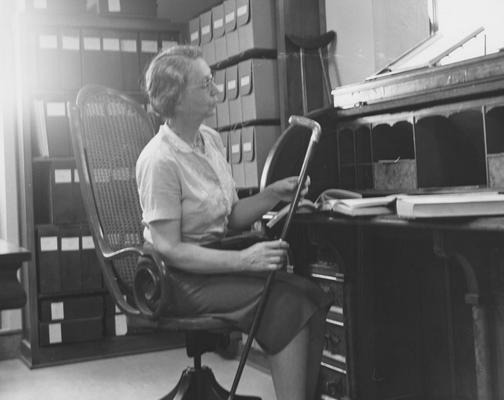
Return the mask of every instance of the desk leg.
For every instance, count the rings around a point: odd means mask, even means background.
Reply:
[[[491,400],[492,396],[490,370],[490,362],[488,336],[488,310],[481,300],[482,294],[482,284],[487,280],[478,275],[479,270],[476,269],[467,256],[463,254],[459,251],[447,245],[444,234],[440,232],[433,232],[434,248],[434,253],[441,258],[455,261],[455,264],[462,268],[467,286],[467,292],[465,298],[465,303],[472,306],[472,313],[476,370],[477,396],[478,400]]]

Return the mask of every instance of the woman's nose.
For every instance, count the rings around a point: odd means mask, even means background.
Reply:
[[[215,81],[212,81],[211,84],[211,94],[215,96],[216,95],[220,93],[221,91],[217,84],[216,85]]]

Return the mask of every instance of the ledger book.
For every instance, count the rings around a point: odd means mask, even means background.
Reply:
[[[397,216],[410,219],[431,218],[466,217],[477,216],[504,215],[504,195],[496,192],[472,192],[470,193],[444,194],[430,195],[401,195],[397,196],[396,205]]]

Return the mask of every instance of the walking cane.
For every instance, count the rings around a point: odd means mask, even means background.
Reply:
[[[310,139],[298,179],[296,191],[293,199],[290,205],[289,211],[281,233],[280,239],[285,241],[291,220],[299,202],[302,189],[306,180],[308,165],[314,152],[315,147],[319,140],[321,135],[321,127],[317,122],[307,118],[299,116],[291,116],[289,119],[289,124],[303,126],[311,129],[312,133]],[[266,305],[272,283],[275,276],[275,271],[271,271],[268,276],[249,332],[247,340],[241,354],[239,364],[230,392],[228,400],[233,400],[235,395],[238,384],[254,338],[256,333]]]

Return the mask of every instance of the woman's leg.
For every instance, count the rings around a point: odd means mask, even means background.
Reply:
[[[306,325],[282,350],[275,354],[269,356],[270,366],[277,400],[307,400],[305,396],[307,387],[307,368],[310,332],[309,331],[309,325]]]
[[[308,323],[293,339],[286,347],[276,354],[269,356],[270,363],[277,400],[309,400],[314,399],[317,384],[323,345],[324,341],[324,331],[325,311],[319,311],[311,317]]]
[[[306,387],[306,399],[314,399],[318,382],[320,368],[320,364],[322,359],[322,352],[324,344],[325,321],[327,310],[321,310],[312,316],[309,322],[309,344],[307,369],[308,373]]]

